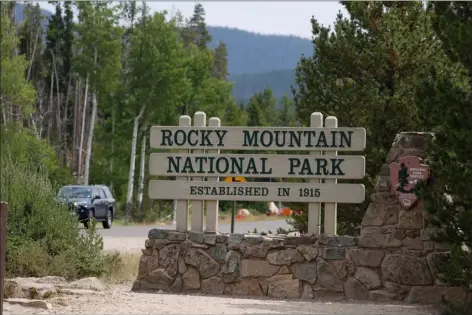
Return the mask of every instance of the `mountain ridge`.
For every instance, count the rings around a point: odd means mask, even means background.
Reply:
[[[252,95],[263,91],[267,86],[272,89],[274,97],[279,98],[285,95],[291,96],[291,86],[295,85],[294,71],[299,60],[302,55],[313,55],[313,44],[311,40],[291,35],[283,35],[263,34],[244,30],[232,27],[216,26],[206,26],[212,37],[209,47],[214,49],[220,41],[226,43],[228,54],[228,81],[234,82],[233,95],[238,102],[246,102]],[[25,5],[17,4],[15,10],[17,23],[21,23],[24,17],[23,12]],[[43,26],[47,26],[47,19],[53,14],[48,10],[40,9],[45,18]]]

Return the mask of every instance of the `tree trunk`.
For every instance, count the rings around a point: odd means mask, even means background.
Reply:
[[[79,78],[76,82],[75,87],[74,109],[73,120],[73,124],[72,145],[72,169],[75,171],[73,172],[77,171],[77,132],[78,128],[77,124],[78,114],[78,103],[79,99],[78,99],[80,84],[80,80]]]
[[[138,115],[135,117],[132,138],[131,151],[130,160],[130,164],[128,182],[127,197],[126,208],[125,223],[127,224],[131,217],[131,206],[133,194],[134,182],[135,164],[136,152],[137,138],[138,134],[139,122],[143,114],[144,114],[145,106],[143,106],[140,111]]]
[[[89,128],[88,140],[87,145],[85,164],[84,175],[84,185],[88,185],[89,181],[89,174],[90,162],[92,147],[94,128],[94,126],[97,114],[98,106],[97,98],[97,94],[95,91],[92,95],[92,113]]]
[[[138,187],[138,207],[137,209],[138,213],[141,213],[142,209],[143,194],[144,186],[145,169],[146,153],[146,143],[147,137],[146,130],[142,137],[141,151],[140,162],[140,173]]]
[[[51,51],[53,66],[55,76],[56,86],[56,95],[57,99],[56,110],[56,117],[57,139],[57,154],[59,163],[62,164],[63,159],[62,158],[62,149],[61,151],[62,143],[62,132],[61,111],[60,95],[59,84],[59,79],[56,65],[56,61],[54,53],[51,48],[50,53]],[[62,167],[62,165],[59,166]]]
[[[30,64],[28,70],[26,82],[27,80],[27,83],[30,79],[32,69],[34,61],[35,54],[40,31],[38,30],[36,33],[36,37],[33,50],[32,53],[30,61]]]
[[[115,121],[116,117],[115,112],[116,114],[115,105],[116,104],[113,104],[112,113],[112,126],[111,145],[111,150],[110,163],[109,167],[111,168],[109,169],[110,175],[110,188],[112,191],[113,193],[113,169],[115,149],[114,145],[115,133]]]
[[[52,116],[53,118],[52,113],[53,93],[54,77],[54,73],[51,68],[50,90],[50,98],[48,110],[47,112],[48,118],[47,137],[49,145],[51,142],[51,134],[52,120],[53,122]]]
[[[63,113],[62,123],[63,141],[63,148],[64,162],[63,160],[64,165],[70,166],[70,159],[68,159],[68,146],[69,134],[67,130],[69,100],[72,81],[72,77],[70,73],[69,72],[68,88],[67,86],[65,105]]]
[[[79,152],[78,157],[79,155],[78,168],[78,179],[82,175],[82,171],[83,149],[84,140],[85,126],[87,108],[88,96],[89,80],[89,76],[87,75],[86,81],[84,98],[83,103],[83,109],[82,107],[83,112],[81,126],[80,142],[79,147]]]

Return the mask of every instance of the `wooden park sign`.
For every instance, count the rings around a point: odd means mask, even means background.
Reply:
[[[416,156],[405,156],[398,159],[398,162],[393,162],[389,165],[391,186],[392,192],[396,194],[399,202],[407,210],[412,208],[417,201],[417,197],[414,190],[416,185],[419,181],[427,181],[430,175],[430,167],[422,163],[422,159]]]
[[[338,128],[336,117],[326,117],[326,128],[323,127],[323,116],[319,113],[313,113],[311,117],[311,127],[222,127],[218,118],[210,118],[208,128],[206,124],[206,115],[202,112],[196,112],[194,118],[194,127],[189,116],[181,116],[179,126],[152,126],[150,133],[150,145],[152,149],[169,150],[178,150],[178,153],[172,152],[151,153],[149,162],[150,176],[160,176],[175,177],[177,180],[150,180],[148,190],[150,199],[171,199],[213,202],[221,200],[256,201],[277,201],[319,203],[331,203],[333,207],[325,207],[325,211],[336,213],[336,203],[362,203],[365,198],[365,188],[361,183],[337,184],[338,179],[362,179],[365,175],[365,157],[358,155],[337,155],[337,151],[358,152],[364,151],[366,144],[366,132],[364,128]],[[225,177],[300,179],[309,180],[309,182],[277,182],[273,183],[225,181]],[[228,151],[297,151],[297,154],[230,154]],[[192,227],[200,228],[201,224],[194,223],[192,214]],[[328,233],[336,233],[335,227],[324,231]],[[197,221],[203,220],[203,215],[197,214]],[[310,154],[298,154],[306,150]],[[331,223],[336,225],[335,217]]]

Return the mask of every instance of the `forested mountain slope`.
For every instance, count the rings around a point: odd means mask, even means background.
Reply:
[[[233,28],[213,26],[208,26],[208,30],[212,37],[210,46],[213,50],[221,41],[226,44],[228,52],[228,80],[234,82],[233,95],[237,101],[248,101],[250,97],[268,87],[272,88],[274,97],[279,98],[285,95],[291,95],[290,87],[294,84],[293,71],[302,54],[311,56],[313,48],[310,40],[293,36],[275,35],[265,35]],[[23,15],[24,5],[19,3],[16,7],[16,19],[19,23],[24,19]],[[42,14],[46,17],[42,24],[47,26],[47,19],[52,13],[46,10],[42,10]]]

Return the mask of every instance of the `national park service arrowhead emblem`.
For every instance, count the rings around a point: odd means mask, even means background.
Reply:
[[[405,156],[398,159],[398,162],[393,162],[389,165],[390,173],[391,188],[392,192],[396,194],[399,201],[406,210],[411,209],[418,199],[414,191],[415,186],[419,181],[428,180],[430,174],[430,170],[429,166],[422,164],[422,159],[415,156]]]

